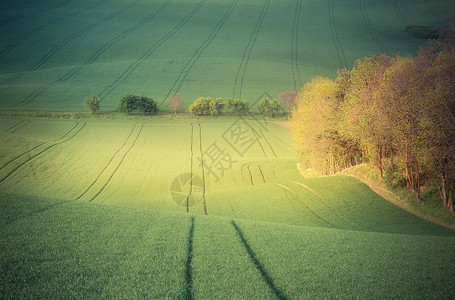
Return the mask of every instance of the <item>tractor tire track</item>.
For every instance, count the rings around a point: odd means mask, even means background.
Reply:
[[[360,226],[357,224],[353,221],[345,217],[340,214],[334,209],[320,196],[313,190],[307,186],[302,183],[298,182],[293,182],[305,188],[315,195],[318,199],[320,199],[323,204],[327,207],[335,214],[342,219],[353,225],[358,226]]]
[[[407,23],[400,9],[396,0],[391,0],[395,11],[400,20],[403,25],[403,26],[407,26]]]
[[[314,212],[301,197],[290,188],[286,186],[281,184],[276,184],[280,187],[288,191],[293,194],[296,198],[300,200],[300,202],[304,204],[304,205],[310,212],[312,214],[317,218],[323,222],[334,228],[338,228],[337,227]]]
[[[208,215],[207,211],[206,196],[205,197],[206,191],[205,175],[204,164],[204,156],[202,146],[202,130],[201,125],[202,124],[198,123],[199,129],[199,135],[201,160],[201,169],[202,175],[203,191],[202,198],[203,196],[203,201],[204,211],[205,215]]]
[[[25,122],[32,122],[28,120],[27,121],[23,120],[21,121],[20,121],[9,128],[3,131],[6,132],[7,132],[11,130],[15,130],[16,127],[17,129],[17,127],[22,125]],[[11,133],[13,132],[8,132]]]
[[[135,145],[138,139],[142,132],[144,125],[142,124],[132,144],[123,155],[119,162],[107,180],[102,186],[99,190],[89,201],[90,202],[94,201],[104,190],[107,187],[111,180],[118,170],[123,163],[124,160],[131,150]]]
[[[74,68],[69,71],[61,77],[55,81],[42,86],[37,89],[30,94],[23,100],[19,104],[28,104],[34,100],[46,90],[59,84],[63,83],[69,79],[85,67],[93,63],[105,52],[109,49],[117,42],[124,38],[150,21],[159,14],[166,9],[173,0],[167,0],[160,8],[151,14],[122,33],[117,36],[106,43],[93,54],[88,60]]]
[[[253,177],[253,176],[250,168],[251,164],[250,162],[247,166],[248,173],[249,171],[251,185],[254,186]]]
[[[277,155],[269,141],[263,131],[262,128],[258,128],[260,129],[261,136],[264,138],[272,152],[276,159],[277,157],[278,159]]]
[[[78,15],[84,11],[90,10],[100,6],[109,0],[102,0],[97,3],[87,8],[82,11],[73,13],[67,16],[63,17],[58,17],[53,20],[49,21],[49,22],[34,28],[34,29],[20,37],[13,42],[0,52],[0,59],[2,59],[18,45],[22,42],[31,37],[37,33],[44,30],[52,25],[56,24],[65,19],[68,19]],[[66,4],[72,1],[67,1],[65,4]]]
[[[338,33],[335,21],[333,4],[333,0],[329,0],[329,20],[331,31],[332,39],[339,59],[340,67],[341,68],[347,68],[347,62],[345,54],[343,48],[339,39]]]
[[[201,0],[190,13],[183,18],[176,26],[163,36],[154,44],[138,59],[130,65],[108,86],[101,91],[98,95],[101,101],[102,101],[123,83],[142,63],[149,59],[152,54],[164,43],[173,37],[181,28],[185,26],[188,21],[197,13],[206,1],[207,0]]]
[[[78,122],[75,127],[74,127],[68,132],[58,140],[53,143],[53,144],[46,147],[35,154],[32,155],[27,159],[22,162],[20,162],[11,170],[0,180],[0,184],[2,183],[24,165],[49,150],[58,145],[65,143],[73,138],[80,132],[85,128],[86,124],[84,121],[80,127]],[[11,160],[0,169],[3,170],[6,166],[28,153],[38,148],[46,143],[43,143],[26,152],[15,158]],[[68,134],[72,134],[68,138],[64,139]],[[76,127],[79,127],[76,131]]]
[[[188,244],[187,257],[185,265],[185,280],[184,293],[183,298],[187,300],[190,300],[194,298],[193,289],[193,276],[192,268],[193,250],[194,231],[195,223],[195,218],[193,215],[191,219],[191,224],[188,236]]]
[[[248,44],[244,51],[237,73],[234,84],[233,98],[237,98],[236,97],[238,93],[238,98],[241,98],[242,94],[244,80],[246,71],[251,55],[253,49],[256,42],[257,37],[261,28],[269,7],[271,0],[266,0],[263,7],[260,15],[256,23]],[[239,85],[239,88],[236,86]]]
[[[121,151],[121,149],[125,147],[128,141],[132,135],[137,125],[138,124],[135,124],[127,137],[122,145],[116,151],[108,162],[95,179],[87,188],[87,189],[76,198],[73,200],[78,200],[84,196],[98,181],[99,179],[112,162],[120,151]]]
[[[388,51],[379,39],[377,38],[376,33],[373,26],[372,27],[371,21],[367,13],[366,7],[365,4],[365,0],[360,0],[360,4],[362,13],[364,20],[364,21],[372,39],[380,51],[382,51],[384,54],[389,55]]]
[[[267,271],[264,266],[259,260],[257,256],[249,244],[242,231],[233,219],[232,224],[236,231],[239,237],[241,242],[249,256],[252,262],[261,275],[262,278],[271,290],[274,295],[279,299],[288,299],[284,292],[279,289],[275,283],[273,279]]]
[[[262,177],[263,183],[266,184],[265,176],[264,176],[261,166],[261,164],[259,164],[258,167],[260,173]]]
[[[169,97],[171,93],[178,93],[190,71],[199,59],[205,50],[213,41],[217,35],[231,15],[239,1],[240,0],[234,0],[231,4],[229,8],[220,20],[208,37],[198,48],[193,55],[187,62],[184,67],[180,72],[177,78],[174,82],[172,86],[163,100],[160,105],[162,106],[166,101]]]
[[[31,121],[23,121],[23,123],[19,126],[18,126],[13,130],[10,132],[11,134],[16,132],[29,124],[30,124]]]
[[[194,127],[192,122],[191,124],[191,139],[190,150],[191,154],[190,171],[190,190],[187,197],[186,202],[186,206],[188,214],[189,212],[189,198],[191,197],[193,188],[193,161],[194,153],[193,149],[194,135]]]
[[[302,0],[297,0],[296,5],[295,11],[292,31],[291,52],[291,65],[293,77],[294,87],[294,91],[298,93],[298,91],[302,85],[301,76],[298,61],[298,46],[299,28],[301,12],[301,8]],[[298,78],[298,82],[297,80],[296,76]]]

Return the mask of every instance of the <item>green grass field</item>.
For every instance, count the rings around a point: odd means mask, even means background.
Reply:
[[[154,0],[40,1],[21,0],[5,2],[0,13],[0,108],[14,110],[35,110],[78,111],[84,110],[83,99],[95,94],[102,99],[102,110],[114,110],[122,96],[129,93],[144,94],[152,97],[166,110],[169,93],[180,92],[188,105],[200,96],[245,98],[253,104],[265,91],[273,97],[286,90],[298,90],[313,77],[322,75],[335,78],[337,68],[351,67],[356,59],[373,54],[414,54],[424,42],[406,33],[406,25],[440,26],[452,19],[455,13],[455,4],[449,0],[394,0],[390,1],[370,0],[350,1],[278,0]]]
[[[274,123],[257,117],[198,118],[182,114],[136,117],[114,113],[121,96],[131,93],[152,96],[165,111],[170,93],[180,92],[188,105],[200,96],[245,98],[254,107],[261,96],[274,97],[286,90],[299,91],[311,78],[320,75],[335,78],[337,68],[352,67],[356,59],[373,54],[414,54],[424,42],[406,33],[406,25],[442,26],[454,17],[455,3],[449,0],[362,0],[356,1],[276,0],[46,0],[40,1],[22,0],[3,2],[0,14],[0,205],[0,299],[44,298],[133,299],[229,299],[414,298],[455,298],[455,231],[417,218],[386,201],[361,182],[349,176],[305,177],[299,173],[291,133]],[[88,119],[83,99],[92,95],[100,97],[102,113]],[[25,116],[46,116],[54,118],[34,118]]]
[[[298,172],[290,133],[273,123],[252,119],[211,119],[153,121],[137,120],[71,120],[1,117],[0,173],[0,298],[202,298],[284,298],[288,299],[315,298],[451,298],[455,296],[450,280],[455,274],[455,232],[413,216],[386,201],[357,180],[346,176],[304,178]],[[187,214],[186,198],[190,193],[192,202]],[[193,174],[193,182],[184,181],[185,174]],[[180,179],[180,191],[173,183],[176,178]]]

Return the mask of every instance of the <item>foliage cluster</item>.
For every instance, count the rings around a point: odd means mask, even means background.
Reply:
[[[416,57],[389,57],[384,55],[366,58],[356,61],[353,69],[340,71],[335,81],[324,78],[316,78],[305,86],[298,98],[298,107],[293,116],[294,135],[303,166],[316,169],[325,174],[332,174],[343,169],[362,162],[367,162],[376,167],[381,177],[386,177],[398,184],[409,187],[415,194],[418,202],[421,201],[421,185],[438,187],[443,206],[453,211],[455,175],[455,51],[445,45],[430,43],[427,47],[422,47]]]
[[[246,100],[228,98],[226,103],[223,98],[218,98],[214,100],[209,97],[200,97],[191,104],[188,111],[197,116],[217,116],[223,114],[225,107],[229,114],[233,114],[238,116],[243,115],[247,115],[249,112],[249,104]]]
[[[86,106],[90,109],[91,113],[94,114],[99,111],[100,105],[100,101],[97,96],[92,96],[90,97],[85,99]]]
[[[139,114],[143,114],[148,113],[152,114],[157,112],[158,108],[156,102],[151,98],[141,95],[133,95],[129,94],[121,98],[119,105],[119,111],[124,112],[130,113],[135,111]]]
[[[258,108],[259,112],[263,114],[263,116],[268,117],[275,117],[279,115],[279,114],[282,110],[282,108],[278,100],[274,99],[270,100],[266,98],[265,98],[260,101]]]

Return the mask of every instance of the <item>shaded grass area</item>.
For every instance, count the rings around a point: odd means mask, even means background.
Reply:
[[[241,219],[230,220],[226,218],[205,216],[78,202],[61,203],[57,200],[12,195],[1,193],[0,266],[0,297],[7,298],[85,297],[90,298],[220,298],[233,297],[240,299],[285,297],[290,299],[307,298],[361,297],[372,298],[453,298],[455,293],[445,280],[455,275],[454,258],[455,234],[443,227],[430,233],[422,226],[412,234],[370,232],[290,225]],[[191,271],[190,286],[187,278]]]

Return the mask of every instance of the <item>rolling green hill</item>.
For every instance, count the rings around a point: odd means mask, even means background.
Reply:
[[[356,59],[373,54],[402,54],[415,53],[424,42],[406,33],[406,25],[440,26],[452,19],[455,12],[455,4],[451,0],[419,1],[401,0],[386,1],[374,0],[347,1],[285,0],[253,0],[247,1],[231,0],[155,0],[39,1],[18,0],[5,2],[0,13],[0,109],[29,110],[80,111],[84,109],[83,99],[92,95],[102,98],[102,110],[114,110],[122,96],[129,93],[150,95],[165,109],[171,93],[180,92],[188,105],[200,96],[245,98],[253,104],[265,91],[273,97],[286,90],[299,90],[310,78],[320,75],[334,78],[336,68],[351,67]]]
[[[350,297],[373,298],[453,298],[455,294],[447,279],[454,276],[454,259],[455,235],[453,231],[418,218],[389,203],[356,179],[345,176],[305,178],[298,173],[290,133],[273,123],[250,118],[212,120],[208,119],[173,121],[66,120],[2,117],[0,137],[3,142],[0,146],[0,298],[86,297],[91,298],[274,298],[289,299]]]

